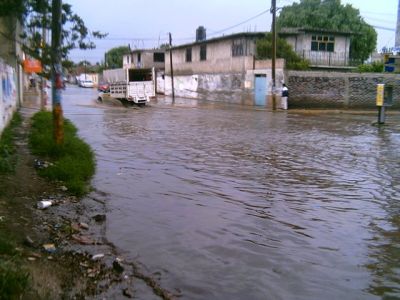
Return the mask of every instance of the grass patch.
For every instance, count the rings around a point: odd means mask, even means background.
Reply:
[[[53,136],[53,120],[52,113],[48,112],[37,112],[32,119],[32,127],[29,139],[29,143],[33,154],[38,156],[43,159],[53,163],[53,165],[39,171],[40,175],[55,181],[62,181],[70,192],[78,196],[82,195],[88,192],[88,183],[95,171],[95,161],[94,154],[89,145],[77,136],[77,128],[68,120],[64,119],[64,145],[56,145]]]
[[[20,299],[22,295],[26,292],[30,284],[30,276],[27,270],[21,267],[21,258],[18,253],[15,249],[16,247],[14,243],[10,239],[0,235],[0,299]]]
[[[22,121],[22,117],[17,111],[13,116],[13,117],[10,123],[3,131],[0,138],[0,174],[7,174],[14,173],[17,160],[16,149],[14,142],[15,129]]]

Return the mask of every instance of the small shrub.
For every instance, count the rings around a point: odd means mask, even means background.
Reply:
[[[87,192],[87,183],[93,175],[95,171],[95,163],[94,154],[89,145],[87,144],[77,136],[77,128],[68,120],[64,120],[64,142],[61,146],[56,144],[53,137],[53,123],[52,114],[47,112],[38,112],[32,119],[32,129],[29,141],[33,154],[40,156],[41,158],[50,160],[53,165],[45,169],[40,170],[39,174],[52,180],[57,181],[63,181],[70,192],[76,195],[81,195]]]
[[[15,245],[7,238],[1,235],[0,240],[0,299],[20,299],[21,295],[26,291],[29,285],[30,281],[29,273],[21,267],[20,262],[20,258],[15,249]]]
[[[361,73],[382,73],[384,70],[384,66],[383,62],[373,62],[370,64],[364,64],[360,65],[357,67],[357,71]]]

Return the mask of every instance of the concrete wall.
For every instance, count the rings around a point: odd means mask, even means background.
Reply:
[[[180,97],[198,99],[220,102],[223,102],[237,104],[244,104],[253,105],[252,90],[245,88],[245,74],[241,73],[232,73],[230,74],[200,74],[192,75],[174,76],[175,96]],[[171,82],[171,76],[165,76],[165,95],[172,95]]]
[[[233,73],[240,72],[244,72],[249,69],[253,69],[254,60],[252,55],[232,57],[232,40],[230,39],[220,41],[206,44],[207,50],[207,56],[205,61],[200,61],[200,45],[193,45],[172,50],[172,55],[174,74],[179,75],[208,74]],[[166,74],[170,75],[170,59],[169,52],[167,52],[165,58],[165,66]],[[186,62],[186,49],[191,46],[192,52],[192,62]],[[248,43],[249,53],[254,53],[255,44],[253,43]]]
[[[161,50],[157,51],[149,50],[145,50],[136,52],[134,52],[128,55],[124,55],[123,58],[123,68],[149,68],[164,69],[165,63],[166,62],[154,62],[154,52],[164,52]],[[140,56],[141,60],[138,59],[139,54],[140,52]]]
[[[335,38],[334,52],[322,51],[312,51],[311,48],[312,36],[319,34],[311,33],[300,33],[296,35],[285,36],[285,39],[292,47],[296,53],[303,58],[309,60],[312,65],[324,66],[325,65],[333,65],[344,66],[348,65],[349,61],[350,38],[346,36],[340,36],[332,34],[326,34],[322,33],[318,35],[330,36],[334,36]]]
[[[0,18],[0,135],[11,119],[13,114],[16,110],[18,105],[22,103],[23,83],[22,68],[19,61],[22,61],[22,54],[21,45],[16,42],[22,31],[20,24],[13,18]]]
[[[231,72],[215,74],[204,74],[182,75],[174,75],[174,81],[175,95],[179,97],[199,99],[245,105],[254,105],[254,90],[255,76],[261,74],[266,75],[267,85],[267,100],[272,91],[272,72],[270,67],[271,61],[259,61],[255,64],[260,68],[256,69],[251,69],[244,72]],[[172,95],[171,80],[171,76],[166,75],[162,81],[161,76],[157,78],[157,89],[160,93],[163,86],[164,88],[163,92],[167,95]],[[277,60],[276,68],[276,75],[277,89],[279,89],[284,81],[283,60]]]
[[[5,63],[1,58],[0,61],[0,135],[8,124],[11,119],[13,114],[16,110],[17,106],[17,94],[18,90],[17,79],[17,74],[16,69]]]
[[[392,84],[394,88],[393,93],[393,108],[400,108],[400,74],[364,73],[317,72],[311,72],[289,71],[288,74],[287,84],[289,88],[289,108],[299,107],[304,108],[376,108],[376,85],[379,83]]]

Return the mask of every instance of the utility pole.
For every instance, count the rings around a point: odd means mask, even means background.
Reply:
[[[42,66],[44,66],[45,51],[44,51],[46,44],[46,24],[47,26],[46,19],[46,14],[47,10],[46,5],[45,3],[42,3],[43,7],[42,8],[42,41],[41,50]],[[46,80],[43,75],[42,77],[41,75],[40,92],[41,97],[40,101],[40,105],[41,111],[45,111],[46,100],[45,97],[45,92],[44,90],[47,84],[46,85]]]
[[[171,80],[172,94],[173,104],[175,101],[174,82],[173,68],[172,55],[172,37],[171,33],[169,33],[169,37],[170,55],[170,64],[171,76]]]
[[[395,47],[396,49],[400,48],[400,0],[399,0],[398,4],[397,19],[396,27],[395,40]],[[399,51],[398,49],[397,52]]]
[[[276,0],[270,0],[272,1],[271,5],[272,21],[272,109],[276,111],[276,96],[275,92],[276,86]]]
[[[62,67],[61,62],[61,35],[62,25],[61,21],[62,11],[62,0],[52,0],[52,56],[52,71],[51,69],[52,77],[52,94],[53,116],[53,126],[54,138],[57,145],[61,145],[64,141],[63,116],[62,108],[61,103],[61,91],[63,88]]]

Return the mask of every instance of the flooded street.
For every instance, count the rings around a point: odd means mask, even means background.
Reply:
[[[107,239],[115,245],[127,260],[138,262],[144,270],[158,279],[162,287],[186,299],[363,299],[400,298],[400,115],[387,117],[388,125],[382,128],[371,126],[377,115],[278,112],[274,113],[249,107],[197,103],[189,100],[172,105],[164,102],[142,108],[113,106],[95,103],[96,91],[69,86],[63,96],[64,115],[75,123],[81,136],[93,147],[97,158],[97,172],[91,184],[103,193],[107,204]]]

